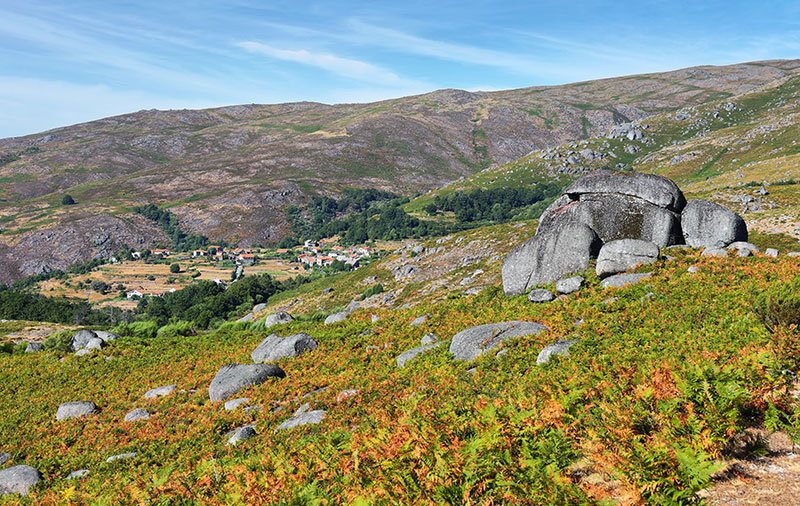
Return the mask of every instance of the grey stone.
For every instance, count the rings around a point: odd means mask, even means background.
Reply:
[[[112,341],[115,341],[121,337],[117,334],[112,332],[99,330],[94,332],[97,337],[104,341],[106,344]]]
[[[374,323],[380,320],[380,316],[376,315],[373,314],[371,317],[371,322]]]
[[[418,326],[426,322],[428,318],[428,317],[427,313],[426,315],[422,315],[414,319],[409,325],[410,326]]]
[[[321,293],[324,295],[334,292],[334,289],[331,287],[327,287],[323,289]]]
[[[722,257],[726,257],[728,253],[727,250],[720,248],[705,248],[701,254],[701,256]]]
[[[37,342],[29,342],[25,350],[26,353],[38,352],[43,350],[44,348],[42,344]]]
[[[223,408],[227,411],[232,411],[236,409],[243,404],[247,403],[251,399],[244,397],[246,398],[241,398],[233,399],[226,401]]]
[[[245,413],[256,412],[260,412],[262,409],[260,405],[253,405],[255,406],[250,406],[243,409],[244,414]]]
[[[295,319],[287,312],[278,312],[269,315],[265,317],[264,323],[266,329],[274,325],[290,323]]]
[[[246,425],[235,430],[228,440],[225,446],[230,445],[235,446],[241,441],[247,440],[257,435],[254,425]]]
[[[144,394],[144,399],[153,399],[159,397],[168,395],[174,391],[178,388],[174,385],[169,385],[155,388],[148,391]]]
[[[359,301],[353,300],[346,306],[346,311],[349,312],[355,311],[361,307],[361,303]]]
[[[584,282],[584,278],[580,276],[574,276],[570,277],[561,279],[556,282],[555,287],[556,291],[560,294],[568,294],[573,293],[579,290]]]
[[[87,476],[90,474],[90,470],[86,469],[80,469],[82,470],[77,470],[72,472],[64,479],[69,480],[70,480]]]
[[[693,247],[718,248],[725,247],[734,242],[747,240],[748,234],[745,222],[738,214],[718,204],[704,200],[693,199],[688,202],[681,215],[681,227],[686,244]]]
[[[792,257],[796,257],[800,256],[800,252],[794,251],[792,252],[787,253],[787,256]]]
[[[425,344],[421,346],[414,348],[403,353],[397,357],[396,362],[399,367],[404,367],[405,364],[414,359],[419,355],[439,347],[445,343],[439,342],[432,342],[434,343]]]
[[[528,295],[528,300],[532,302],[537,303],[549,302],[555,300],[555,295],[547,289],[533,289]]]
[[[423,246],[419,245],[415,245],[412,249],[413,253],[418,254],[423,253],[425,249]]]
[[[6,463],[12,456],[11,454],[3,452],[0,452],[0,465],[2,465]]]
[[[142,420],[146,420],[150,418],[150,414],[147,410],[140,408],[135,408],[125,415],[124,420],[129,422],[133,421]]]
[[[531,239],[519,245],[505,258],[502,268],[503,289],[506,295],[519,295],[533,287],[540,284],[553,282],[565,276],[587,268],[590,260],[596,256],[601,246],[601,242],[594,231],[586,225],[579,223],[566,223],[562,226],[550,228],[537,234]]]
[[[468,361],[477,357],[485,351],[499,346],[504,340],[515,337],[530,335],[535,335],[548,328],[540,324],[532,322],[516,321],[485,324],[469,328],[456,334],[452,339],[449,349],[456,359]]]
[[[686,204],[685,198],[676,184],[668,178],[656,175],[633,172],[616,172],[600,170],[590,173],[573,182],[564,192],[565,195],[570,195],[573,200],[582,195],[603,193],[608,194],[618,194],[636,197],[659,207],[680,213]]]
[[[613,274],[624,272],[634,268],[638,265],[650,264],[654,262],[658,259],[660,252],[659,248],[655,243],[633,239],[622,239],[605,243],[599,253],[596,266],[596,272],[599,277],[603,278]]]
[[[209,387],[209,399],[214,402],[226,400],[241,390],[246,387],[258,385],[273,377],[281,378],[285,377],[285,372],[278,366],[271,364],[229,364],[219,369],[212,381]]]
[[[767,248],[765,252],[766,257],[771,257],[775,258],[779,256],[779,252],[777,249],[773,248]]]
[[[42,476],[38,470],[30,466],[24,465],[18,465],[0,470],[0,496],[11,494],[19,494],[24,496],[28,495],[30,489],[36,485],[41,480]]]
[[[91,338],[86,344],[83,349],[88,350],[99,350],[105,347],[105,341],[99,338]]]
[[[425,345],[433,343],[438,341],[438,339],[436,335],[432,333],[427,333],[421,338],[420,343],[421,345]]]
[[[311,406],[310,402],[306,402],[298,408],[295,412],[293,416],[297,416],[302,414],[308,411],[310,411]]]
[[[560,341],[547,346],[538,354],[536,364],[541,365],[548,363],[553,356],[568,356],[568,349],[579,341],[580,340],[568,340],[566,341]]]
[[[347,311],[343,311],[335,313],[329,315],[325,320],[323,324],[328,325],[340,322],[346,320],[349,314]]]
[[[729,244],[727,247],[728,250],[747,250],[752,253],[756,253],[760,252],[759,248],[753,244],[745,241],[739,241]]]
[[[312,410],[293,417],[286,420],[277,427],[274,432],[291,429],[300,426],[310,424],[316,424],[321,422],[326,417],[326,410]]]
[[[56,417],[57,420],[62,420],[83,417],[93,413],[98,409],[95,403],[87,401],[76,401],[70,402],[63,403],[58,407]]]
[[[299,333],[285,337],[281,337],[276,334],[272,334],[266,337],[251,354],[252,360],[256,363],[274,362],[282,358],[290,358],[295,357],[307,351],[316,349],[319,345],[312,337],[305,333]]]
[[[97,334],[91,330],[83,329],[76,332],[73,336],[71,340],[71,349],[73,352],[77,351],[86,347],[90,340],[97,338]]]
[[[753,255],[752,251],[748,249],[738,249],[737,252],[737,256],[740,257],[748,257]]]
[[[629,273],[625,274],[618,274],[607,278],[602,281],[603,288],[616,287],[621,287],[630,284],[637,283],[642,280],[650,277],[652,273]]]
[[[695,274],[699,272],[700,270],[701,269],[697,266],[691,266],[686,270],[690,273]]]
[[[322,393],[328,390],[328,386],[325,386],[321,387],[305,393],[302,397],[305,398],[315,395],[319,393]]]
[[[130,460],[134,458],[138,455],[136,452],[129,452],[131,453],[126,453],[112,456],[106,459],[107,464],[108,463],[112,463],[119,460]]]

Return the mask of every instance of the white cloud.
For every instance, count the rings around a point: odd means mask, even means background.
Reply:
[[[251,41],[243,41],[236,45],[251,53],[257,54],[284,61],[298,63],[322,69],[347,78],[369,83],[393,86],[406,86],[420,84],[403,78],[388,70],[369,63],[358,60],[345,58],[326,53],[313,53],[304,49],[295,50],[291,49],[281,49],[263,43]]]

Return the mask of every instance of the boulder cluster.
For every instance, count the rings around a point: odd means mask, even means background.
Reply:
[[[615,172],[603,170],[590,173],[573,182],[543,214],[534,237],[517,246],[504,260],[502,269],[503,287],[506,295],[519,295],[541,284],[550,283],[587,268],[591,259],[597,258],[597,275],[604,277],[623,272],[637,265],[653,262],[659,257],[660,248],[675,245],[709,248],[723,248],[733,243],[747,241],[747,227],[742,217],[722,206],[705,200],[687,200],[674,181],[662,176],[630,172]]]

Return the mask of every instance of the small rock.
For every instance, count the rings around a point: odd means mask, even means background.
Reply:
[[[727,257],[727,250],[720,248],[705,248],[701,254],[701,256],[720,257]]]
[[[741,249],[737,250],[737,256],[740,257],[748,257],[753,255],[752,251],[748,249]]]
[[[570,277],[561,279],[556,282],[556,291],[562,294],[569,294],[578,291],[581,287],[584,281],[584,278],[580,276],[574,276]]]
[[[397,357],[396,362],[399,367],[403,367],[408,362],[414,359],[419,355],[426,352],[434,349],[444,344],[440,342],[434,342],[429,344],[424,345],[414,348],[403,353]]]
[[[24,496],[28,495],[30,489],[36,485],[41,480],[42,476],[40,472],[34,468],[26,465],[18,465],[0,470],[0,496],[11,494],[19,494]]]
[[[97,350],[101,349],[106,346],[105,345],[105,341],[99,338],[93,338],[88,341],[84,348],[84,349],[89,350]]]
[[[349,313],[345,311],[334,313],[328,316],[324,321],[324,325],[329,325],[337,323],[343,321],[347,319]]]
[[[269,328],[275,325],[284,324],[292,322],[294,319],[289,313],[281,311],[281,312],[274,313],[266,316],[264,322],[265,328]]]
[[[0,452],[0,465],[2,465],[6,463],[12,456],[11,454],[3,452]]]
[[[98,409],[95,403],[87,401],[77,401],[73,402],[62,403],[58,408],[56,416],[56,420],[62,420],[87,416],[93,413]]]
[[[253,405],[255,406],[250,406],[243,409],[243,413],[260,412],[263,408],[259,405]]]
[[[378,315],[374,315],[374,313],[371,317],[371,322],[374,323],[381,319],[380,318]]]
[[[116,340],[121,337],[117,334],[112,332],[99,330],[98,331],[94,331],[95,335],[107,344],[108,343]]]
[[[315,410],[302,413],[298,416],[294,416],[281,423],[275,430],[275,431],[291,429],[300,426],[310,424],[316,424],[321,422],[326,417],[326,410]]]
[[[606,242],[600,250],[596,266],[596,273],[601,278],[630,270],[641,264],[649,264],[654,262],[658,259],[660,252],[659,247],[655,244],[651,242],[634,239],[623,239]]]
[[[691,266],[686,270],[690,273],[695,274],[699,272],[700,270],[701,269],[697,266]]]
[[[334,292],[334,289],[331,287],[327,287],[321,291],[322,295],[325,295]]]
[[[602,281],[603,288],[616,287],[621,287],[629,284],[636,283],[651,276],[651,273],[628,273],[626,274],[619,274],[609,277]]]
[[[247,440],[257,435],[253,425],[246,425],[235,430],[228,440],[225,446],[230,445],[234,446],[238,444],[238,442]]]
[[[753,244],[748,242],[741,241],[737,241],[727,246],[727,250],[747,250],[752,253],[756,253],[760,252],[759,248]]]
[[[251,354],[251,359],[256,363],[274,362],[282,358],[293,358],[307,351],[313,350],[317,348],[318,344],[312,337],[305,333],[294,334],[283,338],[273,333],[266,337]]]
[[[427,333],[421,339],[419,344],[423,345],[431,344],[438,341],[438,339],[436,335],[432,333]]]
[[[340,403],[352,397],[357,395],[359,392],[359,390],[352,389],[348,389],[338,393],[336,397],[336,403]]]
[[[144,394],[144,399],[151,399],[159,397],[168,395],[174,391],[178,388],[174,385],[169,385],[155,388],[148,391]]]
[[[150,418],[149,412],[144,409],[140,408],[136,408],[131,411],[125,415],[124,420],[129,422],[132,421],[142,420],[146,420]]]
[[[112,463],[118,460],[129,460],[134,458],[138,455],[135,451],[130,453],[126,453],[113,456],[110,457],[106,459],[107,464],[108,463]]]
[[[304,396],[301,397],[305,398],[321,393],[322,393],[328,390],[328,386],[324,386],[319,388],[318,388],[308,392],[302,395]]]
[[[528,300],[535,303],[540,303],[549,302],[555,300],[555,295],[547,289],[533,289],[528,295]]]
[[[361,303],[359,301],[353,300],[346,307],[346,311],[349,312],[355,311],[361,307]]]
[[[89,475],[90,474],[90,470],[86,469],[80,469],[82,470],[73,471],[64,479],[69,480],[84,477]]]
[[[38,352],[43,350],[44,348],[42,344],[37,342],[29,342],[25,350],[26,353]]]
[[[426,322],[428,318],[428,314],[417,317],[408,325],[411,326],[418,326]]]
[[[787,253],[787,256],[792,257],[796,257],[800,256],[800,252],[794,251],[792,252]]]
[[[236,409],[240,406],[248,402],[251,399],[244,397],[246,398],[238,398],[229,400],[225,402],[224,407],[225,411],[232,411]]]
[[[578,340],[569,340],[565,341],[560,341],[547,346],[538,354],[536,362],[537,366],[545,364],[550,360],[552,356],[568,356],[568,351],[570,347],[580,341]]]
[[[603,301],[603,303],[607,305],[611,304],[617,300],[619,299],[616,297],[612,297]]]
[[[653,292],[648,292],[648,293],[641,297],[640,302],[642,303],[646,302],[651,299],[654,298],[656,294]]]
[[[770,248],[766,249],[765,254],[767,257],[771,257],[775,258],[779,256],[779,252],[777,249],[773,248]]]

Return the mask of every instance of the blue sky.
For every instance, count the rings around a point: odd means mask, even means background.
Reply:
[[[756,60],[800,57],[800,2],[704,1],[468,1],[330,1],[326,2],[229,0],[93,1],[0,0],[0,137],[15,136],[142,109],[199,108],[244,103],[271,103],[306,100],[329,103],[364,102],[448,88],[491,90],[564,83],[707,64],[725,64]]]

